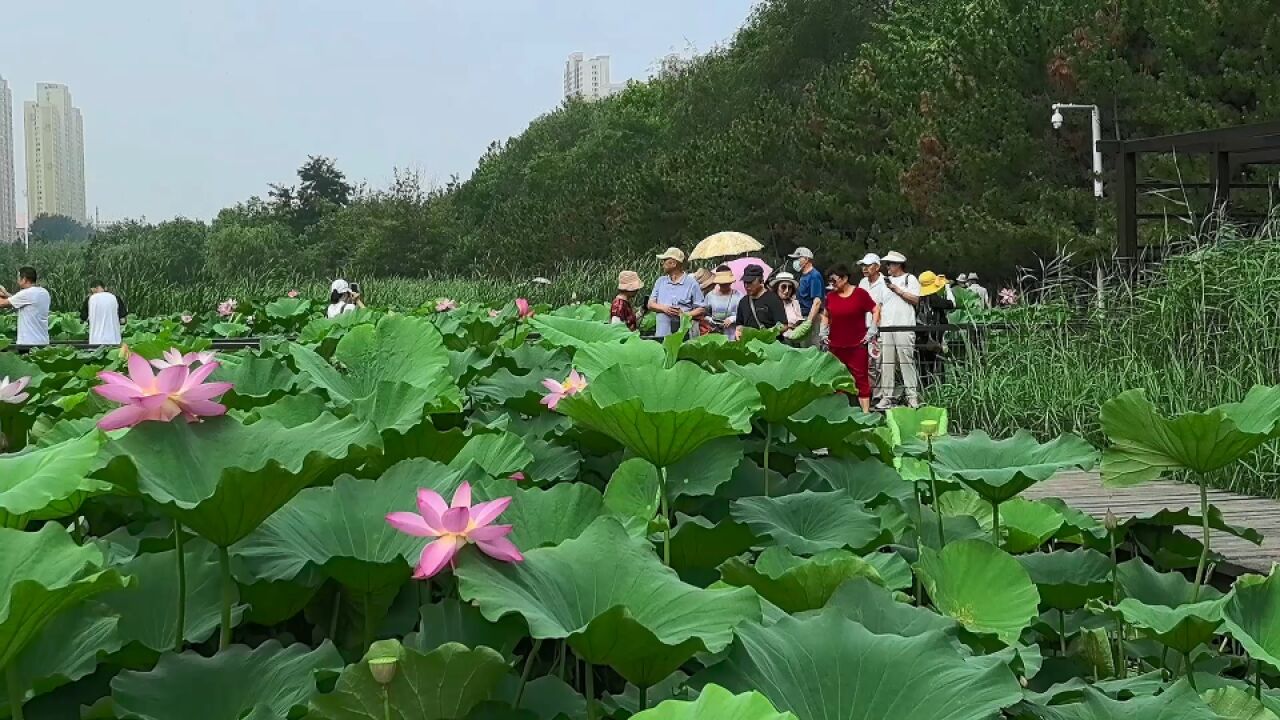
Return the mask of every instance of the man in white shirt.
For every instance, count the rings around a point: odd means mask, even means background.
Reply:
[[[979,278],[977,273],[972,273],[966,278],[968,289],[978,297],[982,304],[982,308],[991,308],[990,292],[979,283]]]
[[[915,357],[915,331],[895,331],[881,334],[880,393],[881,399],[877,409],[887,410],[892,407],[897,373],[901,373],[907,405],[914,408],[919,406],[919,383]],[[885,255],[882,261],[887,270],[887,275],[884,279],[884,291],[881,303],[881,325],[885,327],[914,327],[916,323],[916,306],[920,300],[921,287],[917,278],[906,272],[906,257],[895,251]]]
[[[37,285],[38,277],[36,270],[28,265],[19,269],[18,285],[20,290],[12,295],[0,286],[0,308],[11,307],[17,312],[18,318],[17,340],[16,344],[20,347],[46,346],[50,343],[48,322],[50,309],[50,297],[48,291]]]
[[[103,282],[94,280],[91,286],[91,294],[86,303],[83,315],[89,326],[89,344],[94,346],[107,345],[121,345],[121,329],[126,312],[124,304],[112,293],[107,291]]]

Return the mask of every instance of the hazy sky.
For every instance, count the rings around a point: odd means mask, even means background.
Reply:
[[[0,73],[13,89],[19,212],[25,214],[22,102],[33,98],[36,81],[65,82],[84,115],[88,204],[106,219],[145,216],[153,221],[178,215],[208,219],[219,209],[255,194],[264,196],[269,182],[289,181],[309,153],[333,156],[350,178],[385,185],[396,166],[415,168],[441,183],[452,173],[469,174],[490,141],[518,134],[533,119],[561,102],[563,63],[571,52],[612,55],[613,81],[645,77],[657,58],[691,44],[702,52],[729,39],[747,17],[756,0],[251,0],[35,0],[11,3],[0,14]]]

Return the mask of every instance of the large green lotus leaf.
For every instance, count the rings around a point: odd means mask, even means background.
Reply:
[[[227,547],[248,535],[264,520],[337,461],[361,457],[380,445],[374,428],[352,417],[340,419],[324,414],[312,422],[289,429],[268,419],[247,426],[230,417],[213,418],[200,423],[145,423],[110,441],[106,449],[114,456],[104,472],[107,480],[149,498],[186,526],[219,546]]]
[[[910,563],[900,554],[890,551],[881,551],[865,554],[862,558],[875,567],[885,587],[894,590],[905,590],[913,585],[914,575]]]
[[[563,481],[577,480],[582,462],[582,456],[577,450],[536,437],[531,437],[526,435],[524,439],[525,444],[532,455],[533,459],[523,470],[527,478],[532,482],[539,484],[546,484]],[[557,416],[545,415],[549,418]]]
[[[385,520],[387,513],[412,508],[420,483],[413,476],[405,473],[392,475],[377,482],[342,476],[332,486],[309,488],[300,492],[233,548],[232,552],[249,563],[257,580],[274,581],[293,580],[309,567],[318,568],[350,590],[362,593],[382,590],[405,583],[411,575],[410,562],[415,561],[426,541],[394,530]]]
[[[589,380],[587,391],[563,399],[557,408],[579,425],[613,438],[637,455],[660,467],[668,467],[683,459],[707,442],[718,437],[741,435],[750,431],[750,418],[761,406],[758,394],[743,380],[728,375],[712,375],[690,363],[680,363],[669,369],[647,368],[618,365]]]
[[[1039,590],[1042,603],[1046,607],[1061,610],[1074,610],[1083,607],[1089,600],[1102,597],[1110,593],[1112,564],[1108,557],[1092,549],[1081,548],[1073,550],[1058,550],[1048,553],[1035,553],[1022,555],[1017,558]]]
[[[1258,576],[1245,576],[1236,582],[1231,592],[1227,596],[1222,611],[1222,618],[1226,631],[1242,645],[1250,657],[1267,663],[1273,667],[1280,667],[1280,577],[1274,571],[1264,579]]]
[[[774,542],[798,554],[811,555],[824,550],[846,548],[863,551],[871,550],[888,540],[878,517],[866,511],[863,506],[842,491],[819,493],[805,491],[801,493],[774,498],[760,497],[744,498],[733,503],[730,510],[734,519],[748,526],[758,536],[771,538]]]
[[[821,552],[811,558],[797,557],[781,547],[770,547],[765,550],[752,566],[741,558],[731,558],[720,567],[721,576],[727,584],[742,587],[752,587],[764,598],[788,613],[793,613],[822,608],[842,584],[854,578],[869,578],[878,583],[882,582],[878,571],[871,563],[848,551],[832,550]]]
[[[275,358],[246,355],[223,354],[219,356],[220,367],[211,376],[210,381],[234,383],[233,389],[224,395],[221,402],[229,407],[245,409],[274,402],[288,393],[297,380],[297,376],[287,364]]]
[[[605,516],[580,536],[554,547],[530,550],[521,564],[498,564],[465,557],[456,570],[461,598],[476,605],[493,622],[512,612],[524,617],[534,638],[566,639],[580,657],[593,664],[610,665],[626,679],[640,686],[652,686],[700,651],[718,652],[732,639],[733,629],[746,620],[759,620],[761,609],[755,593],[748,589],[725,591],[703,590],[681,582],[674,571],[662,565],[648,543],[631,538],[622,524]]]
[[[354,328],[339,341],[333,359],[345,366],[354,385],[364,390],[359,395],[367,395],[379,381],[397,381],[434,392],[440,398],[461,408],[462,397],[449,372],[449,356],[440,333],[430,321],[420,318],[390,315],[380,320],[376,326],[364,325]]]
[[[723,370],[724,364],[730,362],[745,364],[758,362],[764,359],[765,355],[760,346],[747,342],[734,341],[719,332],[707,335],[702,335],[695,339],[681,344],[678,353],[679,360],[689,360],[700,364],[713,371]]]
[[[576,348],[592,343],[611,342],[621,344],[627,341],[638,343],[642,341],[624,325],[604,323],[598,321],[545,315],[537,315],[529,320],[530,327],[541,336],[541,342],[552,347]]]
[[[1227,686],[1206,691],[1200,696],[1212,710],[1223,720],[1280,720],[1280,718],[1250,692],[1237,687]]]
[[[990,502],[999,503],[1011,499],[1029,487],[1069,468],[1088,469],[1096,462],[1096,450],[1084,440],[1074,435],[1063,435],[1047,443],[1040,443],[1029,433],[1022,431],[1005,440],[994,440],[983,431],[975,431],[966,436],[941,438],[934,443],[934,467],[939,476],[957,478]]]
[[[633,458],[623,462],[614,472],[606,488],[604,495],[604,503],[609,512],[625,517],[634,517],[647,522],[655,517],[661,502],[659,470],[645,459]]]
[[[832,457],[818,458],[804,457],[799,460],[798,469],[802,472],[821,479],[824,484],[835,490],[843,490],[853,499],[868,505],[875,505],[885,498],[907,500],[914,497],[914,489],[910,483],[904,480],[898,471],[891,466],[875,458],[855,459],[844,457]]]
[[[1162,509],[1152,514],[1131,517],[1122,524],[1126,530],[1141,526],[1162,527],[1189,527],[1202,528],[1204,519],[1198,512],[1194,512],[1188,507],[1178,510]],[[1238,537],[1258,545],[1262,543],[1264,536],[1255,529],[1226,522],[1221,511],[1217,506],[1209,504],[1209,528]]]
[[[1113,607],[1094,602],[1089,607],[1096,611],[1122,617],[1128,625],[1141,629],[1146,634],[1179,653],[1188,653],[1212,639],[1223,620],[1223,610],[1226,598],[1184,604],[1173,607],[1158,604],[1149,605],[1132,598],[1125,598]]]
[[[569,365],[567,360],[563,360],[553,365],[536,368],[526,374],[516,374],[506,368],[501,368],[492,375],[477,380],[468,387],[468,394],[479,404],[489,406],[498,406],[521,413],[531,415],[543,413],[545,409],[539,402],[548,393],[542,381],[549,378],[562,382],[569,373]]]
[[[1004,545],[1007,550],[1015,554],[1033,551],[1040,547],[1061,530],[1066,521],[1064,515],[1048,503],[1017,497],[1000,504],[1001,526],[1004,536]]]
[[[473,436],[449,463],[452,467],[461,468],[468,462],[474,462],[490,476],[505,477],[515,472],[523,470],[533,462],[533,456],[522,439],[509,432],[487,432]]]
[[[89,603],[74,612],[62,613],[41,631],[38,638],[19,655],[15,663],[19,686],[25,689],[24,702],[93,673],[98,666],[101,658],[120,649],[122,641],[117,631],[118,618],[106,613],[105,609]],[[8,712],[8,698],[4,689],[0,687],[0,717]],[[27,717],[37,717],[29,712]]]
[[[36,533],[0,528],[0,668],[7,667],[39,634],[44,627],[61,613],[96,595],[127,586],[129,580],[115,570],[102,570],[104,555],[95,545],[78,546],[65,529],[56,523],[48,523]]]
[[[950,618],[924,608],[898,601],[890,591],[867,578],[856,578],[843,584],[831,597],[826,607],[858,623],[873,633],[909,637],[935,631],[954,635],[958,630],[958,624]]]
[[[723,562],[750,549],[758,540],[748,527],[729,518],[713,523],[705,518],[677,513],[675,527],[671,535],[671,567],[677,570],[684,581],[703,586],[708,585],[718,577],[716,570]]]
[[[756,692],[747,692],[737,695],[714,684],[705,687],[695,702],[668,700],[653,708],[632,716],[632,720],[796,720],[796,716],[788,712],[778,712],[766,697]]]
[[[786,426],[803,445],[811,449],[827,449],[833,453],[843,455],[848,453],[845,441],[859,432],[873,427],[880,423],[880,415],[865,413],[849,402],[849,396],[842,394],[822,396],[795,413],[785,421]]]
[[[1149,605],[1160,605],[1174,607],[1190,602],[1195,593],[1195,586],[1184,574],[1177,572],[1161,573],[1138,557],[1117,565],[1117,576],[1123,596],[1135,599]],[[1223,594],[1209,584],[1200,588],[1199,599],[1217,599]]]
[[[1084,691],[1084,702],[1073,704],[1034,708],[1034,716],[1046,720],[1224,720],[1202,700],[1194,689],[1184,680],[1159,695],[1133,698],[1122,702],[1112,699],[1102,692],[1089,688]]]
[[[457,643],[470,647],[486,647],[496,650],[505,657],[511,657],[518,642],[527,635],[523,622],[516,616],[505,617],[496,622],[489,621],[474,607],[452,598],[445,598],[442,602],[421,606],[420,611],[420,630],[405,637],[404,645],[425,654],[446,643]]]
[[[833,609],[805,618],[783,618],[769,627],[752,624],[741,627],[726,659],[694,677],[694,685],[718,684],[733,692],[759,691],[779,709],[793,712],[801,720],[971,720],[998,716],[1001,710],[1018,702],[1023,693],[1007,664],[967,660],[958,653],[949,637],[938,631],[909,637],[875,634]]]
[[[810,349],[786,354],[782,359],[749,364],[725,363],[728,372],[749,382],[760,394],[764,407],[759,416],[768,423],[782,423],[817,399],[830,395],[839,390],[851,390],[854,382],[847,368],[831,354]]]
[[[431,391],[401,382],[378,382],[370,394],[353,399],[349,405],[354,416],[371,424],[389,441],[395,436],[403,436],[426,424],[428,412],[434,410],[433,404],[437,398]]]
[[[451,642],[424,654],[409,647],[402,647],[394,678],[385,688],[375,680],[366,661],[345,668],[333,692],[314,697],[309,717],[326,720],[409,720],[462,720],[477,705],[493,696],[509,669],[502,655],[486,646],[472,649]],[[392,713],[388,716],[383,711],[389,706]]]
[[[983,540],[964,540],[946,545],[940,553],[928,548],[922,548],[916,570],[938,610],[974,632],[994,634],[1009,646],[1015,644],[1020,634],[1038,615],[1040,596],[1035,585],[1018,560]]]
[[[666,367],[666,355],[662,346],[657,343],[637,340],[621,343],[614,341],[589,343],[579,346],[574,354],[573,366],[590,380],[602,374],[605,370],[618,365],[628,365],[641,367],[658,368]],[[561,376],[552,379],[563,380]]]
[[[1280,387],[1255,386],[1241,403],[1219,406],[1204,412],[1187,413],[1168,418],[1160,414],[1141,389],[1127,391],[1104,404],[1101,411],[1102,428],[1112,445],[1104,452],[1101,472],[1104,483],[1115,486],[1134,485],[1156,479],[1169,471],[1183,469],[1198,473],[1211,472],[1236,462],[1274,435],[1280,416]]]
[[[75,513],[85,498],[112,490],[110,484],[89,476],[99,466],[98,453],[106,437],[95,431],[88,434],[47,447],[29,450],[15,454],[0,454],[0,527],[23,528],[29,521],[59,518]]]
[[[176,567],[176,550],[142,554],[123,564],[120,569],[134,579],[131,587],[105,594],[99,601],[119,615],[119,634],[126,643],[136,643],[156,653],[173,649],[177,631],[177,608],[179,589]],[[186,583],[186,608],[183,637],[189,642],[200,643],[208,639],[219,626],[223,587],[220,568],[214,547],[209,543],[193,539],[188,541],[184,550]],[[233,625],[239,624],[244,607],[233,607]]]
[[[669,501],[673,502],[680,497],[698,497],[714,495],[721,486],[730,481],[744,459],[743,443],[736,437],[723,437],[708,442],[699,448],[697,452],[689,455],[667,468],[667,493]]]
[[[281,718],[289,716],[293,709],[305,705],[317,692],[317,672],[341,670],[343,663],[338,651],[327,641],[315,651],[300,643],[285,647],[270,639],[253,650],[238,644],[207,659],[194,652],[164,655],[151,672],[123,672],[111,682],[112,696],[117,715],[140,720],[173,720],[176,715],[187,720],[225,720]]]
[[[473,500],[477,502],[512,496],[512,503],[495,522],[514,526],[509,538],[522,552],[545,546],[557,545],[566,540],[580,536],[596,519],[607,512],[601,492],[586,483],[563,483],[544,489],[534,487],[522,488],[509,479],[485,479],[473,485]],[[402,509],[411,509],[411,503]]]

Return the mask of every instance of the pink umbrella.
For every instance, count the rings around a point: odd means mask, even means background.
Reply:
[[[725,263],[731,270],[737,279],[733,286],[734,290],[745,295],[746,291],[741,280],[742,271],[749,265],[755,264],[760,266],[764,272],[764,278],[766,283],[771,276],[774,270],[765,262],[757,258],[747,257],[743,257]]]

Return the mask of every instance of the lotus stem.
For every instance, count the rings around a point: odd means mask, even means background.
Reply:
[[[1202,550],[1197,567],[1191,603],[1197,602],[1203,583],[1207,580],[1205,572],[1210,552],[1211,542],[1209,520],[1209,509],[1207,487],[1202,476],[1198,480],[1202,519]]]
[[[565,667],[567,642],[561,641],[559,644],[559,649],[557,663],[557,674],[561,681],[565,681],[566,679]]]
[[[185,570],[184,541],[181,523],[176,518],[174,522],[176,561],[178,581],[177,626],[173,652],[179,653],[183,650],[185,639],[185,623],[187,590]]]
[[[1257,700],[1261,701],[1261,689],[1262,685],[1261,680],[1261,661],[1254,659],[1254,695]]]
[[[769,477],[770,463],[770,453],[773,427],[772,423],[765,421],[766,435],[763,456],[764,486],[766,497],[771,497],[770,476]]]
[[[383,698],[383,708],[384,712],[383,716],[383,720],[392,720],[390,700],[389,689],[389,685],[382,685],[381,687]]]
[[[1127,677],[1127,661],[1124,648],[1124,638],[1125,628],[1123,616],[1117,614],[1116,638],[1114,655],[1117,675],[1121,680]],[[1112,562],[1112,606],[1117,605],[1120,600],[1120,590],[1118,578],[1118,568],[1115,529],[1109,532],[1110,546],[1110,554]]]
[[[225,651],[230,646],[232,633],[231,620],[232,608],[235,592],[234,581],[231,571],[229,552],[226,547],[219,547],[219,558],[222,576],[223,586],[221,612],[221,624],[219,644],[219,652]]]
[[[374,636],[374,632],[370,607],[370,602],[371,592],[366,591],[362,596],[363,623],[362,634],[363,650],[367,650],[372,644]]]
[[[1061,655],[1066,657],[1067,653],[1067,642],[1066,621],[1065,612],[1059,609],[1059,631]]]
[[[584,661],[585,671],[585,690],[587,709],[587,716],[588,720],[595,720],[594,695],[594,683],[592,667],[589,662]]]
[[[7,666],[5,670],[7,696],[9,703],[11,720],[24,720],[23,706],[25,701],[25,693],[18,672],[17,660],[13,659]]]
[[[936,517],[939,540],[939,552],[945,547],[945,534],[942,515],[939,503],[939,495],[936,480],[936,473],[932,464],[934,457],[932,439],[932,435],[926,435],[926,440],[928,451],[927,457],[929,462],[930,478],[930,489],[933,509]]]
[[[1183,656],[1185,660],[1185,675],[1190,685],[1193,689],[1198,690],[1194,676],[1194,670],[1190,652],[1186,652]]]
[[[666,467],[659,468],[660,486],[660,497],[661,511],[664,521],[663,561],[666,566],[670,567],[670,541],[671,521],[667,488],[667,471]]]
[[[639,696],[638,710],[643,711],[647,709],[647,696],[648,686],[640,686],[638,689],[638,698]]]
[[[521,701],[531,670],[533,662],[539,652],[542,642],[541,638],[535,639],[532,647],[526,659],[522,673],[520,682],[513,706],[517,711],[520,707]]]
[[[992,503],[993,513],[992,519],[993,523],[992,534],[993,542],[997,548],[1001,547],[1000,519],[999,512],[999,503],[994,502]]]
[[[335,588],[334,599],[334,603],[328,630],[328,638],[337,645],[337,630],[341,605],[341,587]]]

